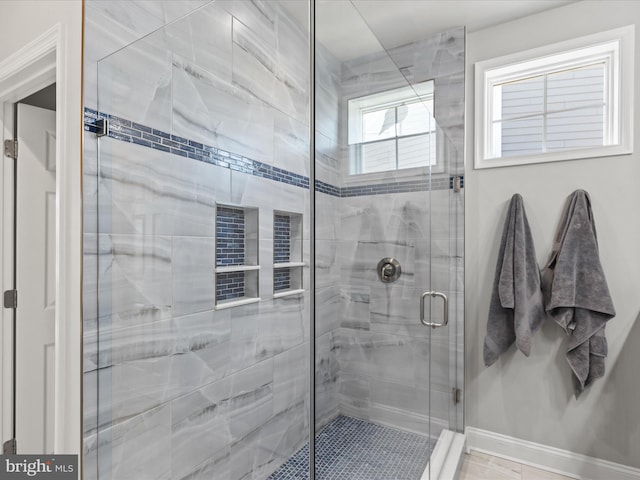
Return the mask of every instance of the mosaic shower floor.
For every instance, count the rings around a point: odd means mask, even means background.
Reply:
[[[321,430],[316,437],[316,480],[420,480],[434,445],[427,437],[374,424],[347,416],[338,416]],[[308,443],[266,480],[309,480],[308,463],[309,448]]]

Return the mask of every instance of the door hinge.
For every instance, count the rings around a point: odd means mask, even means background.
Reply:
[[[461,389],[459,388],[453,388],[452,390],[453,402],[455,405],[459,404],[461,400]]]
[[[6,290],[4,293],[4,308],[11,309],[16,309],[17,307],[17,290]]]
[[[13,438],[3,443],[3,455],[13,455],[17,454],[17,443],[15,438]]]
[[[9,139],[4,141],[4,155],[12,159],[17,159],[18,151],[18,140],[16,139]]]
[[[458,193],[461,191],[462,185],[462,177],[460,176],[454,176],[453,179],[453,189],[454,193]]]
[[[95,123],[96,132],[95,132],[97,137],[101,137],[106,136],[109,134],[109,120],[106,118],[99,118]]]

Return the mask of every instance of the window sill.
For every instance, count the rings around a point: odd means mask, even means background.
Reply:
[[[343,178],[343,186],[360,186],[372,184],[378,184],[386,182],[399,182],[420,179],[424,179],[428,178],[429,174],[440,174],[445,173],[442,165],[438,164],[430,168],[424,167],[412,168],[379,172],[355,174],[350,174],[346,172]]]
[[[484,159],[476,152],[474,169],[496,168],[498,167],[517,166],[522,165],[584,159],[624,155],[633,153],[633,149],[631,145],[613,145],[599,147],[559,151],[532,155],[522,155],[510,157],[501,157]]]

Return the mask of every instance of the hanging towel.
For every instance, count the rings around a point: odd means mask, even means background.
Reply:
[[[536,260],[535,250],[521,195],[515,193],[511,200],[501,239],[490,304],[486,336],[484,342],[484,364],[490,366],[515,342],[518,349],[528,357],[530,353],[532,336],[546,317],[540,285],[540,273]]]
[[[606,322],[616,314],[599,257],[597,238],[590,198],[585,190],[576,190],[570,197],[562,216],[550,258],[543,270],[542,279],[546,310],[551,318],[562,327],[569,336],[566,357],[573,372],[574,390],[576,397],[594,380],[604,375],[604,359],[607,355],[607,343],[604,332]]]

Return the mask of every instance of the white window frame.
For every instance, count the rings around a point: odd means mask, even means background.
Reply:
[[[347,100],[347,141],[350,152],[360,144],[368,142],[362,142],[362,114],[380,106],[395,106],[410,101],[425,101],[434,100],[435,84],[434,79],[415,84]],[[435,163],[431,166],[426,166],[362,173],[352,173],[352,162],[351,153],[348,153],[348,160],[345,164],[343,180],[345,184],[356,185],[390,178],[397,179],[410,178],[432,172],[444,171],[437,154],[438,148],[436,142],[436,154]],[[435,135],[435,141],[438,143],[437,120],[431,133]]]
[[[590,158],[629,154],[633,152],[634,36],[634,25],[624,27],[526,51],[475,63],[475,154],[474,165],[476,169]],[[507,82],[555,72],[566,69],[601,62],[606,63],[605,83],[606,121],[603,146],[551,151],[535,154],[501,157],[492,157],[492,144],[494,132],[492,128],[494,103],[500,99],[494,98],[494,86]]]

